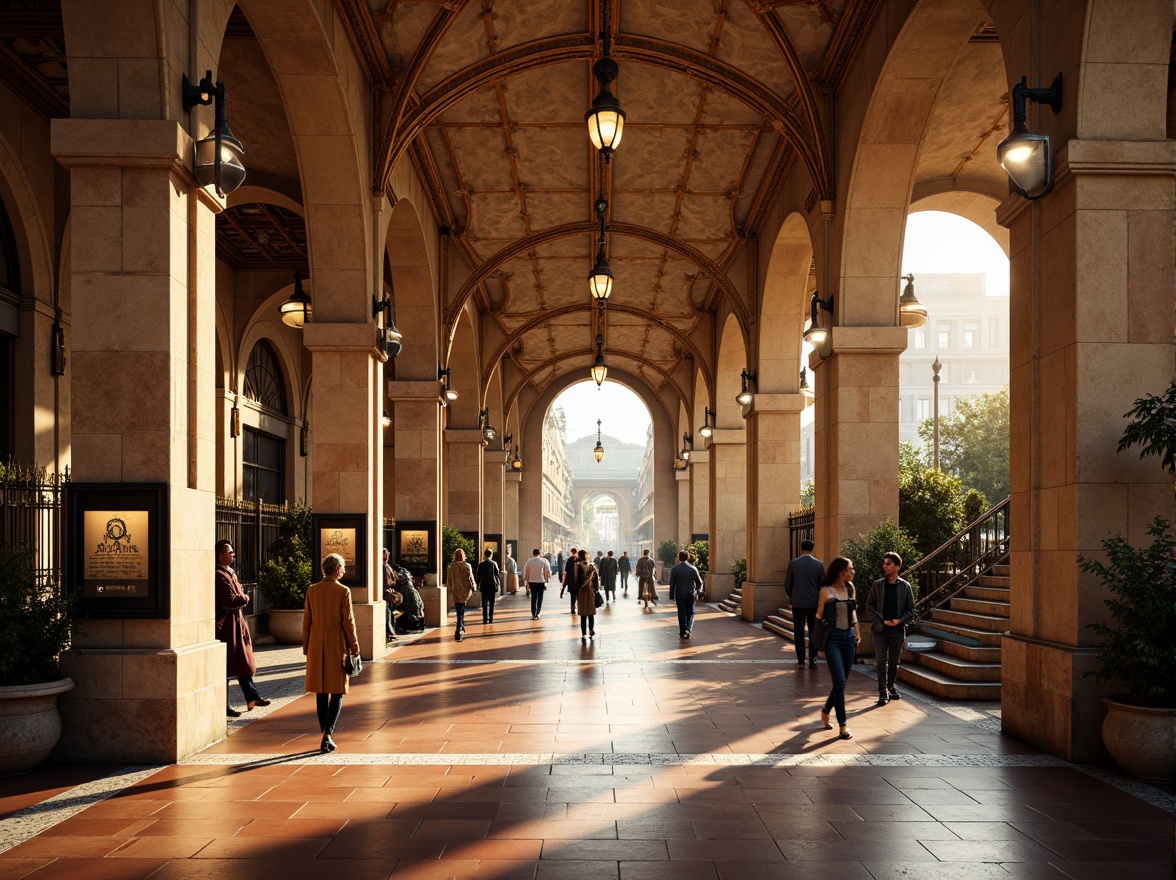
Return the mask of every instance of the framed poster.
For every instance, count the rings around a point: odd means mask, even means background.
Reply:
[[[502,548],[502,534],[485,534],[483,537],[482,548],[482,552],[488,549],[493,553],[492,559],[501,566],[503,565]]]
[[[434,573],[437,526],[436,521],[406,521],[396,520],[394,547],[388,549],[393,551],[396,562],[407,569],[416,577]]]
[[[312,580],[316,581],[321,577],[321,561],[328,555],[337,554],[343,557],[345,565],[345,573],[341,581],[349,587],[367,588],[368,571],[370,567],[367,557],[366,516],[362,514],[323,514],[313,513],[312,518]]]
[[[163,483],[69,483],[66,487],[66,536],[65,585],[77,598],[77,609],[84,617],[166,619],[170,617],[170,547],[168,485]],[[209,570],[209,589],[212,584],[212,569]]]
[[[694,543],[700,541],[708,541],[709,539],[707,533],[693,533],[691,538],[691,542]]]

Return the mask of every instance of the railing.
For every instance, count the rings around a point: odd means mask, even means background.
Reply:
[[[974,582],[993,565],[998,563],[1009,553],[1010,531],[1009,525],[1010,501],[1006,498],[959,532],[947,542],[904,572],[904,577],[919,586],[916,604],[916,617],[921,619],[935,608],[940,606]]]
[[[815,510],[813,506],[789,513],[790,547],[790,554],[789,559],[795,558],[801,554],[801,542],[805,540],[815,541]]]
[[[71,477],[68,466],[63,474],[54,474],[38,469],[9,464],[0,467],[0,542],[7,546],[28,548],[33,553],[33,563],[38,582],[60,588],[62,573],[62,498],[64,489]]]
[[[235,569],[243,588],[252,600],[246,608],[247,616],[255,617],[266,609],[264,600],[257,587],[258,574],[270,556],[270,549],[277,539],[279,520],[288,508],[257,501],[218,498],[216,502],[215,529],[216,540],[230,540],[236,552]]]

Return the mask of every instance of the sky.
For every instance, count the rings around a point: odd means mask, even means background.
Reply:
[[[940,212],[918,212],[908,216],[902,266],[903,274],[914,273],[918,292],[918,275],[922,273],[985,273],[988,296],[1008,296],[1008,261],[999,245],[980,227],[956,215]],[[650,417],[647,408],[634,393],[622,385],[608,380],[599,388],[587,377],[583,382],[569,388],[560,394],[553,406],[563,406],[567,420],[567,442],[586,436],[596,437],[596,418],[602,419],[601,432],[624,442],[644,444]],[[806,343],[802,363],[806,365],[809,348]],[[811,408],[804,413],[808,420],[812,418]],[[896,278],[896,296],[899,290]]]

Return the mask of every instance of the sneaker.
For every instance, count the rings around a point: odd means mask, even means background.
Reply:
[[[891,700],[902,700],[901,696],[897,690],[898,689],[891,687],[889,691],[888,695]]]
[[[888,705],[889,701],[889,696],[885,693],[880,693],[876,705],[879,706],[884,706]]]

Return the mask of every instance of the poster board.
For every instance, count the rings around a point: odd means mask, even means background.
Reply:
[[[340,582],[352,588],[367,589],[370,565],[368,555],[366,528],[367,519],[365,514],[316,514],[312,515],[312,580],[318,580],[321,575],[321,563],[326,556],[336,553],[343,557],[345,564],[345,573]]]

